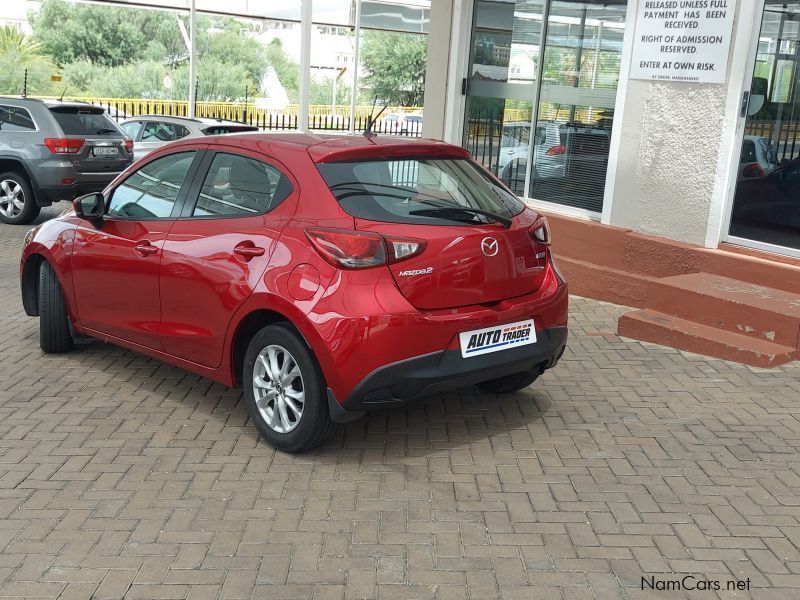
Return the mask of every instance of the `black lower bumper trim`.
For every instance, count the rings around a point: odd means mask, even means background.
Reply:
[[[564,350],[567,338],[567,327],[555,327],[537,331],[537,340],[534,344],[464,359],[459,350],[446,350],[404,360],[376,369],[361,381],[341,406],[346,411],[361,411],[398,405],[424,396],[469,386],[512,374],[534,370],[544,371],[556,365]]]

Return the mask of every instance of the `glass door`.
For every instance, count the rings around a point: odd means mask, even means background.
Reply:
[[[536,0],[518,1],[478,0],[475,6],[470,69],[465,92],[467,96],[464,145],[475,157],[502,179],[519,195],[600,213],[602,206],[625,23],[626,0]]]
[[[524,195],[527,157],[529,152],[532,110],[537,92],[538,65],[540,61],[544,0],[520,0],[516,1],[476,0],[475,5],[469,73],[464,90],[467,96],[463,144],[475,158],[494,173],[500,175],[519,195]]]
[[[800,74],[800,2],[767,0],[763,15],[739,164],[728,241],[800,256]]]

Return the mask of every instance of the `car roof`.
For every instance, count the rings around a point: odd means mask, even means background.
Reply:
[[[5,95],[0,96],[0,100],[8,100],[28,102],[42,104],[48,107],[66,107],[89,108],[93,108],[105,111],[104,107],[85,102],[70,100],[66,100],[43,98],[39,98]]]
[[[440,158],[470,158],[470,153],[463,148],[436,140],[420,138],[409,138],[389,136],[339,135],[297,132],[249,132],[210,136],[203,139],[203,143],[227,145],[258,151],[260,145],[267,144],[273,151],[282,148],[291,148],[305,147],[313,161],[317,163],[382,158],[397,158],[405,156],[432,156]],[[170,144],[171,148],[198,143],[197,138],[187,138]]]
[[[252,126],[248,124],[230,120],[207,118],[195,118],[169,115],[149,114],[144,114],[130,117],[125,121],[144,120],[160,120],[169,122],[184,123],[191,123],[211,126],[214,125],[241,126]]]

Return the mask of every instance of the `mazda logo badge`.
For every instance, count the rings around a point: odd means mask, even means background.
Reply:
[[[491,237],[487,237],[482,240],[481,245],[481,249],[483,254],[488,257],[494,256],[498,254],[499,247],[498,243],[496,239]]]

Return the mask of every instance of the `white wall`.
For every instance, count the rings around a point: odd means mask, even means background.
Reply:
[[[616,170],[608,178],[614,185],[606,199],[611,201],[604,214],[604,222],[646,233],[715,248],[726,225],[723,216],[735,182],[735,166],[739,151],[743,121],[739,116],[741,96],[749,83],[752,64],[750,60],[754,28],[759,28],[762,0],[740,0],[737,4],[726,82],[722,84],[704,84],[631,80],[620,84],[622,111],[615,114],[615,126],[620,128],[617,158],[609,166]],[[629,18],[626,36],[633,35],[633,20]]]

